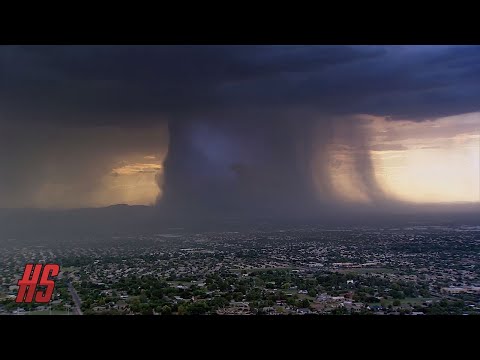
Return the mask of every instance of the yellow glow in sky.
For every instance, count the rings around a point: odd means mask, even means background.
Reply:
[[[351,202],[369,202],[373,200],[369,197],[367,189],[360,179],[360,173],[367,174],[368,170],[365,166],[371,164],[373,171],[373,181],[387,198],[418,203],[435,203],[480,202],[480,112],[442,118],[432,121],[388,121],[381,117],[359,115],[347,120],[335,120],[331,144],[327,150],[329,162],[328,173],[333,193],[339,199]],[[365,164],[357,164],[356,154],[361,154]],[[314,175],[321,172],[314,170]]]
[[[152,205],[161,194],[161,190],[158,182],[159,176],[163,176],[163,157],[159,159],[151,154],[146,156],[133,158],[127,160],[123,160],[119,166],[114,167],[110,173],[104,176],[102,180],[102,186],[97,199],[99,206],[105,206],[114,203],[122,203],[132,205]]]
[[[379,183],[387,193],[401,200],[422,203],[461,202],[480,202],[480,113],[475,113],[443,118],[430,122],[389,122],[378,119],[374,121],[372,130],[375,134],[373,144],[388,143],[393,148],[397,144],[397,150],[383,150],[372,151],[372,158],[377,179]]]

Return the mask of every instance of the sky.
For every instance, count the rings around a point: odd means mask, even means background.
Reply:
[[[218,213],[309,214],[334,206],[370,206],[390,208],[396,204],[427,204],[480,203],[480,46],[205,46],[0,46],[0,208],[69,208],[102,207],[115,204],[152,205],[173,212],[193,215],[196,211]]]

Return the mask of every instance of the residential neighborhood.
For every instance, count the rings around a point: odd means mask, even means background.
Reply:
[[[164,234],[76,240],[68,245],[52,241],[51,246],[18,246],[18,242],[5,244],[0,255],[0,314],[28,315],[35,314],[92,315],[96,314],[191,315],[213,314],[224,315],[337,315],[350,314],[401,315],[457,314],[480,314],[480,229],[476,227],[428,227],[416,226],[400,228],[347,228],[325,229],[312,226],[282,229],[253,229],[247,232],[216,232],[194,233],[179,231]],[[59,263],[61,271],[56,280],[52,301],[47,304],[18,304],[14,302],[18,291],[17,282],[22,275],[26,263]]]

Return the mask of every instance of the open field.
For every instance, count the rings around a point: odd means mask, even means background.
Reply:
[[[349,268],[347,269],[341,269],[335,270],[333,271],[338,272],[344,274],[348,273],[363,274],[384,273],[393,273],[397,272],[393,269],[385,268]]]
[[[231,269],[232,272],[239,272],[243,271],[252,272],[263,272],[268,271],[287,270],[293,270],[297,268],[291,267],[268,267],[266,268],[253,268],[235,269]]]
[[[410,306],[408,305],[416,306],[421,305],[427,301],[434,301],[439,299],[433,298],[427,298],[419,297],[417,298],[411,298],[399,299],[400,303],[400,307],[404,308],[408,308]],[[393,305],[394,299],[384,299],[384,300],[374,303],[369,303],[369,305],[377,305],[381,303],[385,304],[385,306]]]

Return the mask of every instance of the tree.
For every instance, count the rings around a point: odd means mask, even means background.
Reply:
[[[161,314],[164,315],[170,315],[172,313],[172,309],[167,305],[166,305],[161,308]]]
[[[187,314],[194,315],[201,315],[206,313],[209,309],[208,305],[204,301],[200,301],[189,305],[187,310]]]
[[[178,315],[185,315],[187,314],[187,310],[186,305],[185,307],[182,303],[182,305],[179,305],[178,308],[177,313],[178,311]]]
[[[303,299],[301,302],[301,307],[304,308],[309,308],[310,304],[309,300],[307,299]]]
[[[392,290],[390,294],[394,299],[401,299],[405,298],[405,296],[403,292],[401,291],[396,290]]]
[[[340,307],[333,309],[332,312],[333,315],[348,315],[348,310],[346,308],[342,307]]]
[[[141,307],[141,311],[142,315],[153,315],[153,310],[150,306],[146,305],[142,305]]]

